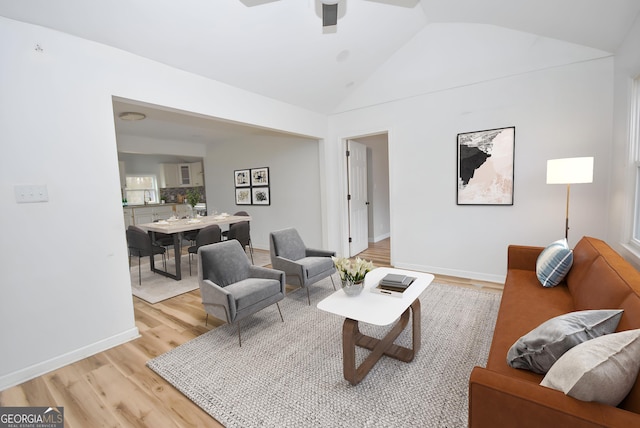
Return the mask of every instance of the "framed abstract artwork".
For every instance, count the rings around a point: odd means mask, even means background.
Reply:
[[[250,185],[250,172],[249,168],[244,170],[238,170],[234,171],[235,188],[236,187],[249,187]]]
[[[236,191],[236,204],[239,205],[250,205],[251,203],[251,189],[249,188],[244,188],[240,187],[235,189]]]
[[[251,169],[251,186],[265,186],[269,185],[269,169],[270,168],[266,167],[261,168]]]
[[[253,205],[270,205],[270,196],[269,187],[253,187],[252,190],[252,195]]]
[[[269,167],[262,167],[261,168],[243,169],[234,171],[235,193],[236,205],[270,205],[270,192]]]
[[[513,205],[514,193],[514,169],[515,127],[501,128],[457,134],[457,205]]]

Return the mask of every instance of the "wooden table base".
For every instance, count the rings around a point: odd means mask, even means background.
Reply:
[[[416,299],[402,315],[385,337],[381,339],[374,338],[363,334],[359,331],[358,321],[346,318],[343,325],[343,362],[344,376],[353,386],[361,382],[381,357],[385,355],[404,362],[410,362],[419,350],[421,341],[421,308],[419,299]],[[408,324],[410,312],[412,316],[412,349],[400,346],[393,343]],[[357,368],[355,358],[356,345],[372,351]]]

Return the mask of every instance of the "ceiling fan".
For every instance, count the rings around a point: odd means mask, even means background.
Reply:
[[[347,0],[315,0],[316,4],[322,7],[321,8],[323,27],[337,26],[338,17],[344,15],[345,5]],[[380,3],[410,8],[412,8],[421,0],[365,0],[368,1]],[[272,2],[279,0],[240,0],[245,6],[250,7]]]

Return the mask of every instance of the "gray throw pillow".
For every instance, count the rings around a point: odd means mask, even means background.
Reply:
[[[542,381],[540,385],[561,391],[574,398],[585,401],[593,401],[616,406],[627,396],[636,381],[640,367],[640,330],[630,330],[600,337],[580,344],[565,353],[551,368]]]
[[[586,310],[566,314],[550,319],[517,340],[509,350],[507,356],[507,362],[511,367],[530,370],[536,373],[545,374],[558,359],[571,348],[590,339],[614,332],[622,315],[623,310]]]

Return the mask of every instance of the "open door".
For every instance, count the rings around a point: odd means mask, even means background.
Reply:
[[[357,255],[368,248],[368,213],[367,186],[367,146],[350,140],[347,143],[348,193],[349,227],[349,240],[350,244],[349,253],[350,257]]]

